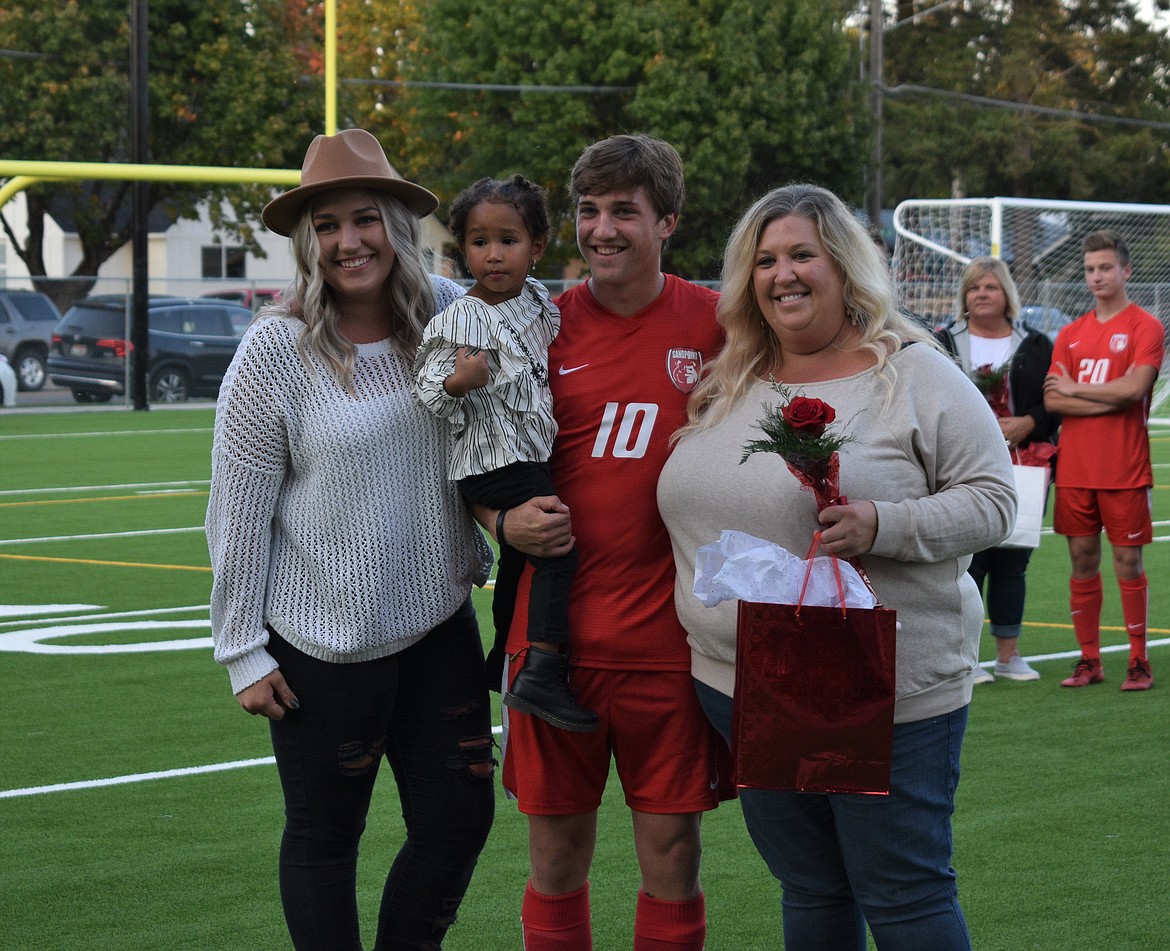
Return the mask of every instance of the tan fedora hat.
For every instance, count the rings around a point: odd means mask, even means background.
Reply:
[[[269,230],[284,236],[290,235],[306,202],[318,193],[337,188],[365,188],[391,195],[399,200],[417,217],[424,218],[435,211],[439,203],[437,197],[425,188],[402,179],[394,173],[381,145],[373,135],[363,129],[348,129],[333,135],[318,135],[309,146],[302,165],[301,184],[270,201],[262,210],[262,220]]]

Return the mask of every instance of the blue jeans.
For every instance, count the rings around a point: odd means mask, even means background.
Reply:
[[[388,874],[380,910],[375,950],[437,949],[465,893],[495,814],[489,704],[484,680],[482,647],[473,609],[468,601],[456,614],[407,649],[383,659],[351,664],[330,663],[306,656],[271,631],[268,648],[302,706],[271,725],[271,735],[284,794],[286,822],[280,853],[280,890],[288,928],[296,951],[361,951],[356,894],[357,854],[382,755],[394,772],[407,834]]]
[[[745,822],[755,846],[782,887],[784,947],[789,951],[864,951],[866,923],[880,951],[971,951],[970,937],[957,897],[956,873],[950,864],[953,843],[951,823],[967,707],[946,715],[894,727],[890,796],[803,793],[739,789]],[[730,744],[733,699],[696,681],[700,703],[714,726]]]

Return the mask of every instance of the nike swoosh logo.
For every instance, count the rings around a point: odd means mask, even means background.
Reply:
[[[559,371],[559,375],[567,375],[583,369],[589,366],[589,363],[567,368],[563,365],[560,366]]]

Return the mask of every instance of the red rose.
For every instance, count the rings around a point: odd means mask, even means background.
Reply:
[[[795,397],[782,410],[783,419],[793,432],[805,438],[817,438],[823,434],[827,426],[835,420],[835,411],[832,406],[819,399]]]

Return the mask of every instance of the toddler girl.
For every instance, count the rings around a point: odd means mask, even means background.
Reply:
[[[425,407],[454,426],[456,441],[449,474],[469,501],[503,512],[534,497],[556,495],[547,462],[557,430],[548,381],[547,350],[560,328],[560,315],[543,285],[527,275],[547,247],[549,224],[545,190],[517,174],[506,181],[483,178],[459,194],[451,206],[449,225],[476,283],[428,324],[415,364],[416,392]],[[528,642],[523,666],[504,695],[504,704],[567,730],[586,733],[598,728],[597,714],[578,705],[569,686],[567,601],[578,554],[574,550],[561,557],[528,557],[534,568],[529,599]],[[498,528],[500,556],[493,606],[495,644],[488,656],[489,683],[499,690],[504,664],[504,651],[525,556],[509,546]]]

